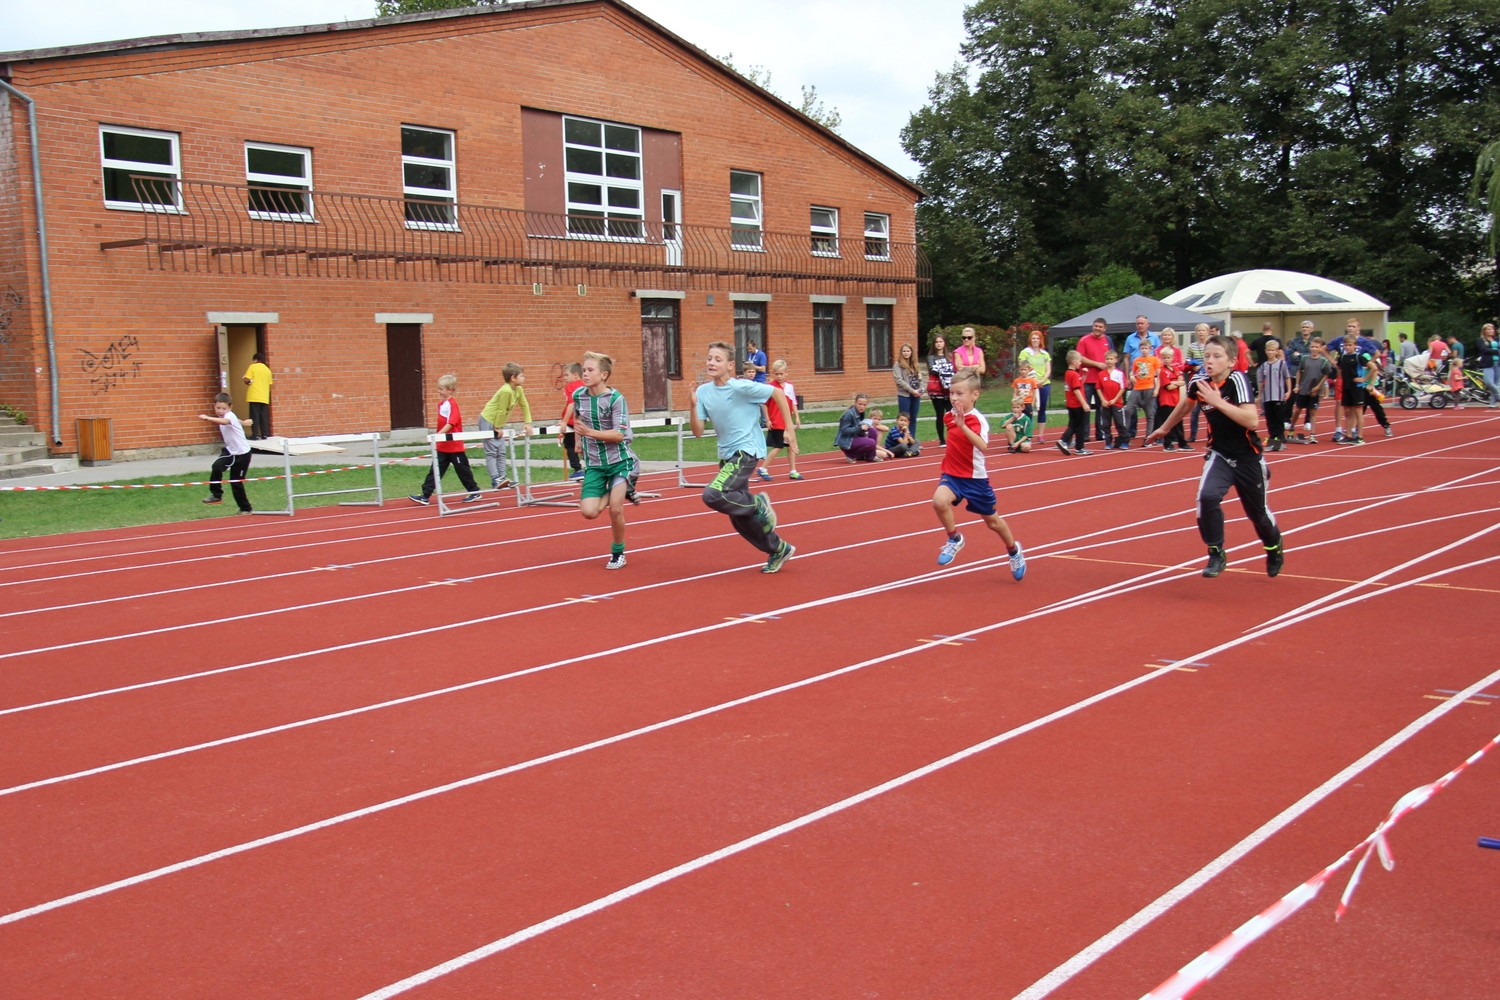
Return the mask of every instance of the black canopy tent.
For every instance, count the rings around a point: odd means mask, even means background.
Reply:
[[[1207,315],[1176,307],[1140,294],[1131,295],[1049,327],[1049,343],[1061,338],[1074,338],[1086,334],[1091,330],[1094,319],[1101,317],[1108,322],[1107,334],[1113,339],[1133,332],[1136,316],[1145,315],[1150,322],[1150,329],[1155,333],[1166,327],[1173,327],[1179,334],[1192,332],[1197,323],[1218,321]]]

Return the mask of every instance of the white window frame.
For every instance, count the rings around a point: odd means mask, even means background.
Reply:
[[[562,120],[564,152],[564,180],[568,238],[575,239],[638,242],[645,242],[644,136],[641,127],[565,114]],[[600,156],[601,173],[597,174],[576,171],[569,168],[567,152],[571,149],[597,152]],[[601,143],[597,146],[568,139],[567,131],[569,121],[599,126]],[[610,156],[633,158],[637,163],[636,178],[619,177],[609,173]],[[632,131],[636,137],[635,150],[625,150],[609,147],[608,129]],[[572,198],[574,184],[597,186],[600,190],[601,201],[596,203],[576,201]],[[636,203],[634,207],[611,204],[610,194],[617,191],[634,193]],[[597,219],[604,232],[588,232],[582,223]],[[580,221],[575,231],[575,219]]]
[[[811,251],[814,256],[827,257],[839,257],[839,211],[836,207],[813,205],[810,209],[810,239]],[[820,213],[826,213],[824,220],[820,222]]]
[[[245,141],[246,174],[247,186],[295,191],[303,194],[305,210],[301,212],[266,211],[250,207],[249,218],[266,221],[284,221],[311,222],[315,221],[312,196],[312,149],[261,142]],[[303,174],[299,177],[277,174],[259,173],[252,170],[250,163],[251,152],[256,150],[301,155],[304,167]]]
[[[764,252],[763,197],[763,175],[758,172],[730,169],[730,220],[731,232],[730,241],[731,249],[745,251]],[[735,176],[754,178],[756,189],[754,195],[735,192]],[[749,213],[736,215],[737,211]]]
[[[457,204],[456,133],[452,130],[429,126],[403,123],[401,127],[402,131],[410,130],[445,135],[448,141],[449,159],[440,159],[406,154],[403,149],[401,158],[402,170],[402,189],[404,198],[424,203],[448,204],[452,213],[450,222],[405,219],[405,225],[407,229],[441,231],[459,231]],[[439,167],[448,170],[449,186],[445,189],[414,186],[406,184],[406,170],[408,166]]]
[[[871,260],[890,260],[890,215],[882,213],[865,212],[864,219],[865,258]],[[883,252],[871,254],[871,248],[875,243],[884,248]],[[872,220],[877,220],[873,227]]]
[[[129,201],[111,200],[106,193],[104,203],[106,208],[119,210],[184,214],[182,205],[180,139],[180,133],[101,124],[99,128],[99,144],[102,179],[103,171],[116,170],[132,174],[147,174],[161,177],[170,181],[173,199],[171,205]],[[138,161],[113,159],[107,156],[105,148],[105,133],[164,139],[170,143],[172,164],[168,165]]]

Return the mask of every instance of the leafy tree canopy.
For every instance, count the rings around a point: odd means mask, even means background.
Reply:
[[[1040,320],[1027,309],[1062,309],[1060,294],[1115,265],[1131,268],[1145,284],[1168,291],[1215,274],[1257,266],[1317,272],[1366,289],[1403,309],[1476,317],[1496,311],[1495,254],[1484,247],[1484,215],[1467,197],[1478,150],[1500,133],[1499,0],[978,0],[967,10],[962,62],[935,78],[927,106],[914,114],[901,135],[907,152],[923,167],[919,182],[932,196],[919,206],[919,233],[933,267],[936,297],[923,305],[923,323]]]

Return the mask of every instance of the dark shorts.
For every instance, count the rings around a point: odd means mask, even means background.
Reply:
[[[774,428],[769,428],[766,433],[766,439],[767,447],[771,449],[786,448],[784,429]]]
[[[992,487],[988,479],[958,478],[944,473],[940,478],[939,485],[950,490],[955,496],[955,503],[965,503],[971,513],[984,517],[995,515],[997,508],[997,501]]]
[[[1365,405],[1366,399],[1365,388],[1350,381],[1340,385],[1340,405],[1346,407],[1361,407]]]
[[[1296,408],[1307,410],[1316,410],[1319,406],[1319,395],[1313,394],[1296,393],[1293,398],[1293,403]]]

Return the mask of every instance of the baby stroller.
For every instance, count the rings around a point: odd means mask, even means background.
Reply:
[[[1397,397],[1403,409],[1411,410],[1425,404],[1434,409],[1442,409],[1451,403],[1452,389],[1435,375],[1425,370],[1413,376],[1409,371],[1393,367],[1388,372],[1393,392]]]

